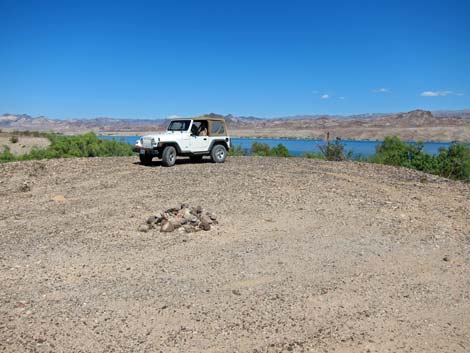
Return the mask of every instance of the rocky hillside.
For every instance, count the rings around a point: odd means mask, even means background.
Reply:
[[[215,117],[224,117],[234,136],[291,137],[318,138],[324,136],[327,131],[336,136],[355,139],[380,139],[388,135],[397,135],[405,139],[417,139],[443,141],[470,141],[470,111],[445,111],[433,112],[421,110],[415,110],[410,112],[389,114],[375,113],[347,116],[311,115],[301,115],[268,119],[246,116],[221,115],[213,113],[205,115]],[[66,133],[79,133],[87,131],[94,131],[98,133],[137,134],[143,132],[163,130],[169,120],[162,119],[121,119],[105,118],[83,119],[52,119],[42,116],[35,118],[24,114],[20,115],[4,114],[0,119],[0,128],[7,130],[27,130],[52,131]]]

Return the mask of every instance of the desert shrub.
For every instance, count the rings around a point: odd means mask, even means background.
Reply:
[[[268,144],[264,143],[253,142],[251,149],[252,155],[256,156],[275,157],[291,157],[291,156],[288,150],[283,144],[279,144],[276,146],[271,148]]]
[[[12,135],[10,138],[10,142],[14,144],[18,142],[19,140],[18,136],[16,135]]]
[[[423,143],[419,143],[415,145],[405,143],[395,136],[391,137],[386,137],[384,141],[377,146],[375,155],[371,157],[371,161],[375,163],[413,168],[413,162],[415,159],[422,160]]]
[[[3,146],[3,150],[0,154],[0,162],[10,162],[15,160],[15,155],[14,155],[10,152],[10,148],[7,146]]]
[[[376,154],[368,159],[371,162],[399,166],[401,166],[434,174],[449,178],[463,180],[470,180],[470,146],[460,143],[453,143],[447,148],[441,148],[440,152],[437,156],[429,155],[423,151],[424,144],[420,143],[413,144],[403,142],[397,137],[386,137],[383,143],[377,146]]]
[[[115,140],[101,140],[93,132],[82,135],[72,136],[67,136],[52,134],[47,135],[51,143],[47,148],[42,149],[34,148],[27,154],[15,157],[9,150],[5,150],[0,156],[0,162],[6,162],[16,160],[29,160],[59,158],[84,157],[99,157],[122,156],[131,156],[133,153],[131,145]]]
[[[307,152],[303,154],[302,157],[310,159],[318,159],[325,160],[325,158],[324,154],[315,152]]]
[[[324,144],[318,146],[320,152],[326,160],[331,161],[342,161],[351,159],[352,155],[352,151],[346,152],[345,147],[340,138],[336,138],[332,143],[329,138],[329,133],[326,140]]]
[[[244,153],[243,149],[241,145],[235,145],[237,146],[232,146],[232,147],[228,153],[226,154],[229,156],[243,156],[244,154]]]
[[[439,171],[439,175],[449,178],[457,179],[461,180],[470,181],[470,146],[460,143],[454,143],[447,148],[441,148],[439,155],[435,157],[436,158]]]

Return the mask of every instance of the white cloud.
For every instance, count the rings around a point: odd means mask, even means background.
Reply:
[[[440,97],[447,96],[453,94],[453,92],[451,91],[425,91],[420,94],[420,95],[424,97]]]
[[[320,99],[327,99],[331,97],[327,94],[323,94],[324,95],[320,96]]]
[[[339,97],[340,100],[344,100],[346,98],[342,96]]]
[[[386,88],[379,88],[377,89],[376,89],[372,92],[379,93],[390,93],[390,89]]]

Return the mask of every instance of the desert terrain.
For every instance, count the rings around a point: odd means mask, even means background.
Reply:
[[[10,133],[4,132],[0,132],[0,151],[1,153],[6,145],[10,150],[10,152],[16,155],[20,155],[28,153],[34,148],[39,148],[39,149],[47,147],[51,143],[47,138],[43,137],[26,136],[22,135],[18,136],[18,142],[14,143],[11,142],[11,137],[14,136]]]
[[[231,157],[223,164],[191,164],[183,160],[171,168],[139,165],[137,157],[113,158],[67,159],[0,164],[0,351],[9,352],[434,352],[469,352],[470,344],[470,185],[400,168],[351,162],[330,162],[302,159]],[[208,231],[162,233],[155,229],[141,231],[148,217],[184,202],[216,213],[219,224]]]
[[[418,110],[402,113],[378,114],[367,114],[347,116],[312,115],[303,115],[287,117],[275,117],[271,118],[243,117],[210,113],[205,115],[225,119],[232,137],[246,137],[324,139],[328,132],[332,138],[339,137],[343,139],[360,140],[382,140],[387,136],[399,136],[403,141],[470,142],[470,110],[452,111],[428,111]],[[44,117],[38,117],[34,118],[28,115],[18,115],[4,114],[0,119],[0,127],[5,131],[23,130],[44,131],[50,131],[68,134],[79,134],[90,131],[104,135],[143,135],[165,130],[168,124],[169,119],[122,119],[104,118],[82,119],[51,119]]]

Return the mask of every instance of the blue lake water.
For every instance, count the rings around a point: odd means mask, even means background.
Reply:
[[[280,139],[258,138],[232,138],[232,143],[235,145],[240,145],[245,150],[249,151],[253,142],[267,143],[271,148],[281,143],[287,148],[292,155],[299,156],[307,152],[319,152],[318,146],[322,144],[324,140],[306,139]],[[352,150],[354,155],[370,156],[374,154],[376,150],[376,146],[382,142],[380,141],[356,140],[341,140],[345,146],[347,151]],[[424,142],[424,151],[429,154],[438,154],[440,147],[448,147],[452,143],[446,142]],[[114,139],[123,141],[133,145],[140,136],[99,136],[100,138],[107,139]]]

